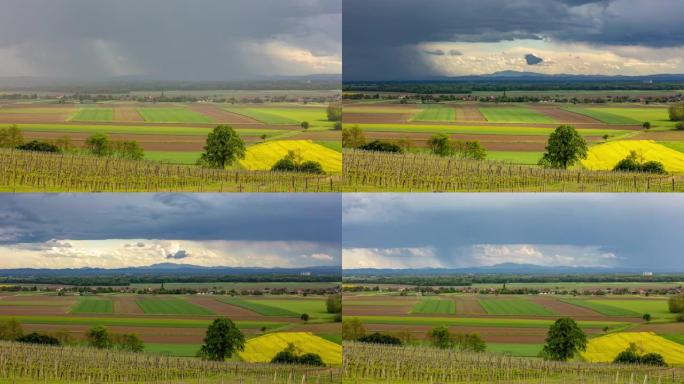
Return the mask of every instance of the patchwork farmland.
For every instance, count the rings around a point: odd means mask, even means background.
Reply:
[[[343,120],[346,127],[357,126],[363,133],[366,142],[377,140],[396,143],[407,153],[406,160],[377,158],[367,155],[350,153],[345,165],[349,176],[344,182],[346,190],[355,191],[377,190],[396,191],[424,191],[531,190],[588,191],[592,190],[633,191],[647,190],[640,186],[628,188],[628,184],[610,172],[617,163],[634,151],[642,162],[660,161],[669,175],[670,186],[683,182],[684,131],[675,129],[676,122],[669,119],[667,104],[609,103],[600,104],[542,103],[502,103],[465,101],[422,103],[414,99],[405,104],[392,100],[381,100],[374,102],[363,102],[345,100]],[[588,157],[568,170],[588,174],[586,185],[560,185],[551,177],[544,176],[544,180],[527,179],[531,182],[524,186],[518,186],[516,179],[524,177],[521,171],[509,169],[509,165],[522,166],[532,174],[538,169],[537,165],[543,154],[550,134],[560,125],[572,125],[584,139],[589,147]],[[478,171],[474,172],[459,170],[455,176],[450,173],[459,166],[458,162],[447,165],[436,164],[439,160],[421,155],[430,153],[429,140],[437,134],[443,134],[455,141],[477,141],[486,151],[486,161],[473,165]],[[404,169],[402,173],[404,180],[396,181],[396,163],[411,164],[411,169]],[[610,171],[604,174],[596,173],[596,181],[591,181],[593,171]],[[419,169],[412,169],[415,162],[428,165]],[[490,185],[482,185],[482,180],[489,180]],[[675,186],[675,190],[680,191],[683,187]],[[493,185],[492,179],[500,183]]]
[[[342,167],[342,157],[339,131],[335,129],[335,121],[329,121],[326,111],[329,102],[283,102],[237,103],[202,101],[194,102],[167,102],[113,101],[82,103],[72,100],[59,103],[53,99],[0,102],[0,129],[18,127],[25,143],[34,140],[55,144],[61,148],[67,163],[72,161],[84,164],[83,175],[87,175],[90,167],[108,167],[116,162],[92,156],[86,149],[86,141],[95,134],[105,134],[110,142],[135,141],[144,152],[144,162],[134,168],[158,167],[189,168],[189,172],[204,172],[196,165],[205,149],[207,137],[217,125],[230,125],[245,143],[246,148],[245,159],[229,165],[227,171],[249,172],[246,178],[258,178],[262,190],[285,190],[287,184],[268,179],[259,174],[270,171],[273,165],[292,151],[300,161],[315,161],[321,163],[323,171],[328,175],[325,183],[335,185]],[[0,190],[40,190],[36,183],[50,184],[51,173],[60,168],[50,159],[36,160],[33,153],[15,151],[8,155],[12,164],[25,164],[14,168],[2,166],[6,177],[1,177]],[[181,173],[173,176],[177,183],[159,188],[174,191],[196,191],[200,189],[190,185],[184,186],[183,180],[191,181],[192,176],[184,179]],[[104,174],[98,170],[98,179],[120,185],[128,182],[115,172]],[[145,187],[130,185],[119,190],[157,190],[151,185]],[[83,190],[72,184],[64,186],[54,186],[53,190]],[[211,181],[204,185],[205,190],[220,190]],[[275,176],[292,184],[292,175]],[[321,95],[308,97],[331,98],[328,94],[321,91]],[[85,191],[99,190],[98,186],[90,185]],[[313,179],[321,175],[309,175],[312,179],[305,184],[316,183]],[[9,180],[10,175],[19,173],[27,173]],[[253,93],[251,97],[259,97],[260,93]],[[225,177],[228,181],[232,177],[226,173]],[[244,190],[253,189],[237,187]]]

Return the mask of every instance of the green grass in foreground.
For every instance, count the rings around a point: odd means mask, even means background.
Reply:
[[[455,314],[455,301],[448,299],[424,299],[419,302],[412,307],[411,313],[424,314]]]
[[[610,305],[611,300],[593,300],[571,299],[563,299],[564,302],[593,310],[606,316],[625,317],[641,317],[645,312],[637,312],[637,311],[618,306]]]
[[[0,321],[4,321],[14,318],[24,324],[53,324],[58,325],[117,326],[146,327],[171,328],[205,328],[213,322],[213,318],[200,319],[154,318],[146,318],[140,317],[136,318],[106,317],[53,316],[27,316],[21,315],[15,316],[1,315]],[[265,327],[268,329],[275,329],[288,324],[286,323],[264,321],[241,321],[239,320],[235,322],[239,328],[246,329],[258,329]]]
[[[543,155],[543,152],[526,152],[504,151],[487,151],[487,160],[508,162],[516,164],[531,165],[536,165]]]
[[[557,121],[551,117],[544,114],[525,107],[483,107],[485,108],[479,108],[479,110],[488,122],[505,123],[557,123]]]
[[[79,110],[69,119],[72,121],[81,121],[85,122],[92,121],[101,121],[108,122],[114,120],[114,110],[110,108],[84,108]]]
[[[185,344],[163,343],[145,343],[145,347],[144,351],[148,353],[158,354],[167,356],[182,357],[192,357],[196,356],[201,347],[201,344]]]
[[[145,159],[148,160],[157,161],[174,164],[181,164],[194,165],[201,156],[202,152],[197,152],[167,151],[145,151]]]
[[[168,314],[191,315],[213,315],[213,312],[203,307],[193,304],[181,299],[175,299],[142,298],[136,300],[139,307],[147,314],[164,315]]]
[[[248,300],[231,297],[220,297],[216,299],[227,304],[250,310],[264,316],[289,317],[299,317],[304,312],[295,312],[279,306],[272,306],[262,302],[262,300]]]
[[[435,317],[370,316],[354,316],[364,323],[371,324],[395,324],[404,325],[451,326],[471,326],[501,328],[547,328],[556,320],[530,319],[487,318],[457,318]],[[628,324],[623,322],[607,321],[578,321],[579,326],[584,329],[591,328],[596,328],[600,329],[607,327],[612,330],[622,328]]]
[[[537,357],[539,353],[543,348],[543,344],[525,344],[503,343],[487,343],[486,347],[486,351],[490,353],[501,354],[513,356],[518,357]]]
[[[112,301],[108,298],[94,297],[80,297],[78,303],[72,308],[71,313],[76,314],[89,314],[113,313],[113,305]]]
[[[146,107],[136,109],[146,122],[171,123],[211,123],[214,121],[206,116],[186,108],[153,108]]]
[[[536,303],[520,297],[520,299],[480,299],[479,303],[488,314],[497,315],[508,315],[551,316],[555,313]]]
[[[392,132],[431,133],[464,134],[503,135],[528,136],[549,136],[556,128],[526,127],[488,126],[467,126],[416,124],[368,124],[357,124],[362,130],[372,132]],[[577,131],[583,136],[602,136],[606,134],[614,138],[618,138],[632,133],[633,131],[612,129],[584,129],[578,127]]]
[[[425,104],[422,109],[413,116],[412,121],[423,121],[427,122],[432,121],[447,122],[451,122],[455,121],[455,112],[454,107],[449,105],[435,104]]]

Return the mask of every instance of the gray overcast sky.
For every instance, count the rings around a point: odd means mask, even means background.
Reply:
[[[684,2],[679,0],[452,0],[344,0],[344,80],[409,79],[437,75],[449,76],[492,73],[505,70],[581,74],[636,75],[660,73],[684,73],[684,30],[681,26],[681,17],[684,13]]]
[[[236,80],[278,75],[300,75],[318,73],[341,73],[341,16],[341,0],[125,0],[107,1],[75,0],[1,0],[0,12],[0,76],[101,77],[136,75],[175,80]]]
[[[0,268],[39,267],[55,268],[72,267],[113,267],[141,266],[167,262],[212,266],[296,267],[318,265],[340,265],[341,197],[336,194],[115,194],[20,194],[3,196],[0,200]]]
[[[486,266],[509,262],[549,266],[622,267],[677,271],[684,272],[684,238],[680,235],[684,222],[684,196],[677,194],[357,194],[344,194],[343,199],[343,268],[405,268]]]

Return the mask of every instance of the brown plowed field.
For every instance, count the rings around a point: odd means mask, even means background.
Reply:
[[[114,109],[114,121],[119,122],[144,122],[144,120],[135,107],[131,106],[116,106]]]
[[[677,323],[655,324],[641,324],[634,328],[630,329],[630,331],[639,332],[653,332],[665,334],[684,334],[684,323]]]
[[[252,311],[236,306],[221,302],[212,297],[193,296],[189,298],[190,302],[206,308],[217,314],[229,316],[232,318],[243,320],[249,319],[250,320],[266,320],[270,318],[258,314]]]
[[[139,306],[136,302],[136,296],[113,296],[114,312],[115,314],[138,315],[143,315],[144,312]]]
[[[214,105],[206,104],[188,104],[189,109],[204,115],[210,118],[217,123],[224,123],[238,125],[246,124],[255,125],[253,124],[263,125],[261,122],[246,116],[226,111],[221,109]]]
[[[605,316],[588,308],[578,306],[567,303],[552,297],[535,296],[531,298],[532,301],[543,306],[560,315],[565,315],[574,317],[576,316],[599,317],[597,318],[607,319]]]
[[[67,113],[55,113],[27,114],[21,114],[17,113],[5,114],[0,113],[0,123],[19,124],[24,123],[28,124],[33,123],[43,123],[47,122],[52,123],[65,123],[71,115],[71,111]]]
[[[413,306],[394,306],[396,305],[388,306],[369,306],[365,305],[361,306],[343,305],[343,316],[371,316],[375,315],[392,316],[398,316],[407,315],[411,310]]]
[[[561,123],[580,124],[605,124],[598,120],[588,116],[572,112],[553,106],[543,106],[529,105],[529,108],[543,114],[555,119],[556,120]]]
[[[456,121],[473,122],[486,122],[485,118],[476,106],[472,106],[468,105],[468,106],[455,106],[456,117]]]
[[[474,296],[460,296],[455,298],[456,308],[456,315],[466,314],[477,315],[487,314],[480,304],[478,299]]]
[[[44,315],[63,315],[69,312],[70,307],[68,306],[63,307],[59,306],[38,306],[34,307],[26,306],[0,306],[0,315],[4,316],[11,315],[21,316],[26,315],[35,315],[39,316]]]
[[[407,123],[413,115],[409,113],[407,114],[391,113],[360,113],[355,112],[351,113],[344,113],[343,118],[343,123],[355,124],[366,123],[376,123],[399,124]]]

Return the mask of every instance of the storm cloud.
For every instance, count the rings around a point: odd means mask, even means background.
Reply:
[[[533,54],[526,54],[525,57],[525,59],[528,65],[536,65],[541,63],[544,61],[543,58],[536,56]]]
[[[89,77],[138,76],[178,80],[241,80],[279,75],[300,75],[316,73],[341,73],[341,5],[339,0],[194,0],[119,0],[110,2],[82,0],[4,0],[0,14],[0,76]]]
[[[411,79],[433,75],[458,74],[455,63],[452,68],[446,63],[435,64],[423,57],[425,52],[448,51],[450,45],[493,44],[490,53],[509,49],[519,43],[528,47],[555,50],[558,63],[563,63],[562,56],[587,50],[585,61],[600,61],[593,50],[613,53],[626,60],[639,60],[648,64],[653,55],[660,61],[675,60],[682,55],[680,50],[684,45],[684,31],[681,27],[680,15],[684,13],[684,3],[676,0],[643,1],[633,0],[608,0],[586,1],[556,0],[543,1],[463,0],[456,3],[449,0],[428,0],[419,2],[408,0],[344,0],[343,36],[344,40],[344,77],[345,81],[371,79]],[[684,71],[684,65],[678,61],[672,65],[659,68],[656,64],[649,69],[656,72]],[[562,70],[580,73],[591,69],[574,62]],[[516,64],[511,57],[501,55],[486,58]],[[469,65],[476,66],[478,62],[456,61],[461,67]],[[522,65],[527,65],[521,54],[518,58]],[[446,57],[438,58],[433,56],[433,60],[448,61]],[[609,71],[603,67],[595,70]],[[552,62],[548,70],[554,70]],[[508,68],[493,68],[500,71]]]

